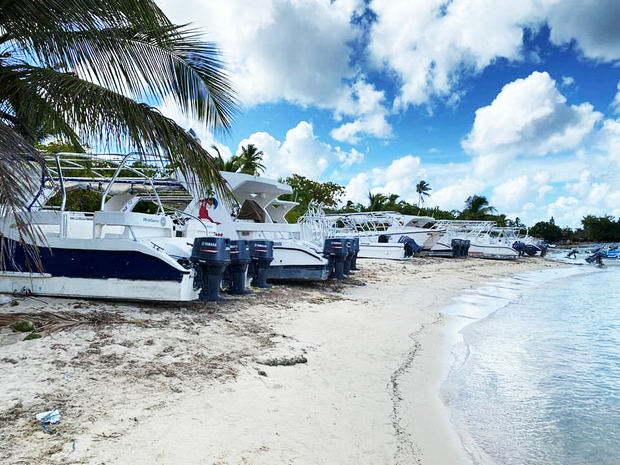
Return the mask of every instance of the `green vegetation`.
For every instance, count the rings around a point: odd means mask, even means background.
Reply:
[[[429,197],[430,196],[430,192],[432,189],[428,183],[424,180],[421,180],[416,186],[416,192],[418,195],[418,208],[419,206],[424,204],[425,197]]]
[[[495,207],[489,205],[488,199],[484,196],[473,195],[467,198],[465,202],[465,208],[458,216],[459,219],[468,220],[486,220],[491,218],[496,211]]]
[[[285,180],[280,180],[293,188],[293,194],[280,196],[282,200],[294,201],[300,203],[285,215],[289,222],[296,222],[299,217],[306,212],[310,201],[314,200],[322,203],[329,208],[338,206],[346,189],[342,186],[331,182],[323,183],[311,180],[301,175],[295,174]]]
[[[599,242],[620,242],[620,220],[616,220],[611,216],[596,217],[591,215],[588,215],[582,219],[582,223],[585,234],[588,240]]]
[[[252,144],[248,144],[247,147],[242,145],[241,154],[233,156],[229,159],[225,161],[222,156],[218,148],[214,145],[212,145],[212,149],[217,153],[216,163],[220,171],[237,172],[257,176],[265,170],[265,166],[262,164],[263,152],[257,149],[257,147]]]
[[[562,239],[564,235],[564,231],[553,222],[549,221],[550,222],[539,222],[534,225],[529,231],[529,235],[536,237],[541,238],[548,242],[554,242],[558,241]]]

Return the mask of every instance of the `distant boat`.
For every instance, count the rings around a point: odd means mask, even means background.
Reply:
[[[501,233],[493,234],[492,232],[496,226],[494,221],[441,220],[437,220],[432,227],[443,232],[441,237],[431,250],[431,254],[440,256],[451,254],[452,250],[451,244],[453,239],[470,240],[468,255],[475,258],[507,260],[513,260],[519,258],[519,253],[512,247],[513,239]]]

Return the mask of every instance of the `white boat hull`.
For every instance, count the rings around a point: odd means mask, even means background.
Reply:
[[[400,243],[378,243],[372,244],[364,243],[360,243],[360,250],[358,254],[358,258],[363,259],[378,259],[401,260],[406,260],[405,253],[404,244]]]
[[[512,247],[497,245],[484,245],[471,243],[468,253],[468,256],[475,258],[493,259],[502,260],[514,260],[518,258],[518,252],[511,248]]]
[[[468,254],[468,257],[489,259],[508,260],[513,260],[518,258],[518,252],[506,245],[492,244],[487,245],[483,244],[470,243]],[[452,246],[440,240],[431,250],[431,254],[437,256],[452,256]]]
[[[126,280],[113,278],[101,279],[54,277],[47,274],[10,272],[0,272],[0,293],[27,295],[32,295],[117,300],[162,301],[171,302],[190,301],[198,299],[198,290],[194,289],[194,273],[183,278],[181,282],[140,280]]]
[[[328,261],[324,258],[319,250],[309,244],[304,243],[296,240],[279,240],[274,242],[274,246],[273,251],[274,259],[270,265],[268,279],[275,280],[307,281],[326,280],[329,276],[329,270]]]

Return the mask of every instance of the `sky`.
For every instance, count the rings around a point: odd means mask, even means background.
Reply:
[[[319,181],[332,181],[346,186],[346,199],[367,204],[368,192],[397,193],[404,201],[418,202],[415,185],[424,178],[433,188],[425,205],[461,210],[468,195],[485,195],[499,211],[530,224],[553,217],[558,225],[577,227],[585,214],[620,216],[620,0],[365,0],[184,0],[155,0],[172,21],[200,28],[222,51],[242,108],[229,135],[215,137],[190,117],[185,116],[170,102],[163,102],[159,109],[187,129],[193,128],[206,148],[215,143],[226,158],[251,142],[264,152],[265,176],[277,178],[297,173]]]

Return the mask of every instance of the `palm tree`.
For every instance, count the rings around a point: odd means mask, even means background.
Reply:
[[[184,174],[193,173],[205,192],[212,184],[222,193],[226,189],[213,158],[194,138],[152,106],[172,101],[189,115],[201,121],[207,129],[218,132],[228,131],[236,110],[235,98],[217,48],[214,44],[203,41],[197,31],[172,24],[152,0],[58,0],[42,2],[37,0],[1,0],[0,5],[0,215],[16,211],[29,198],[31,187],[23,181],[32,177],[32,162],[44,163],[33,145],[50,134],[80,150],[86,144],[155,154],[165,163],[176,167]],[[19,231],[33,237],[28,225],[19,224]]]
[[[252,144],[248,144],[246,148],[242,146],[240,154],[236,156],[239,164],[238,172],[258,176],[265,170],[265,166],[261,163],[264,153],[258,150],[256,146]]]
[[[211,149],[216,152],[217,156],[215,160],[219,170],[229,172],[236,172],[239,168],[239,160],[237,156],[233,156],[227,160],[224,160],[217,146],[212,144]]]
[[[468,197],[465,203],[465,209],[462,211],[460,216],[465,219],[473,219],[471,220],[483,219],[496,211],[495,207],[489,205],[488,199],[484,196],[473,195],[473,196]]]
[[[388,200],[387,196],[381,193],[372,194],[370,191],[368,195],[369,202],[368,211],[380,211],[385,209],[386,204]]]
[[[416,186],[416,192],[419,196],[418,201],[418,208],[422,205],[424,204],[424,198],[430,196],[430,192],[432,189],[428,183],[424,180],[421,180]]]

